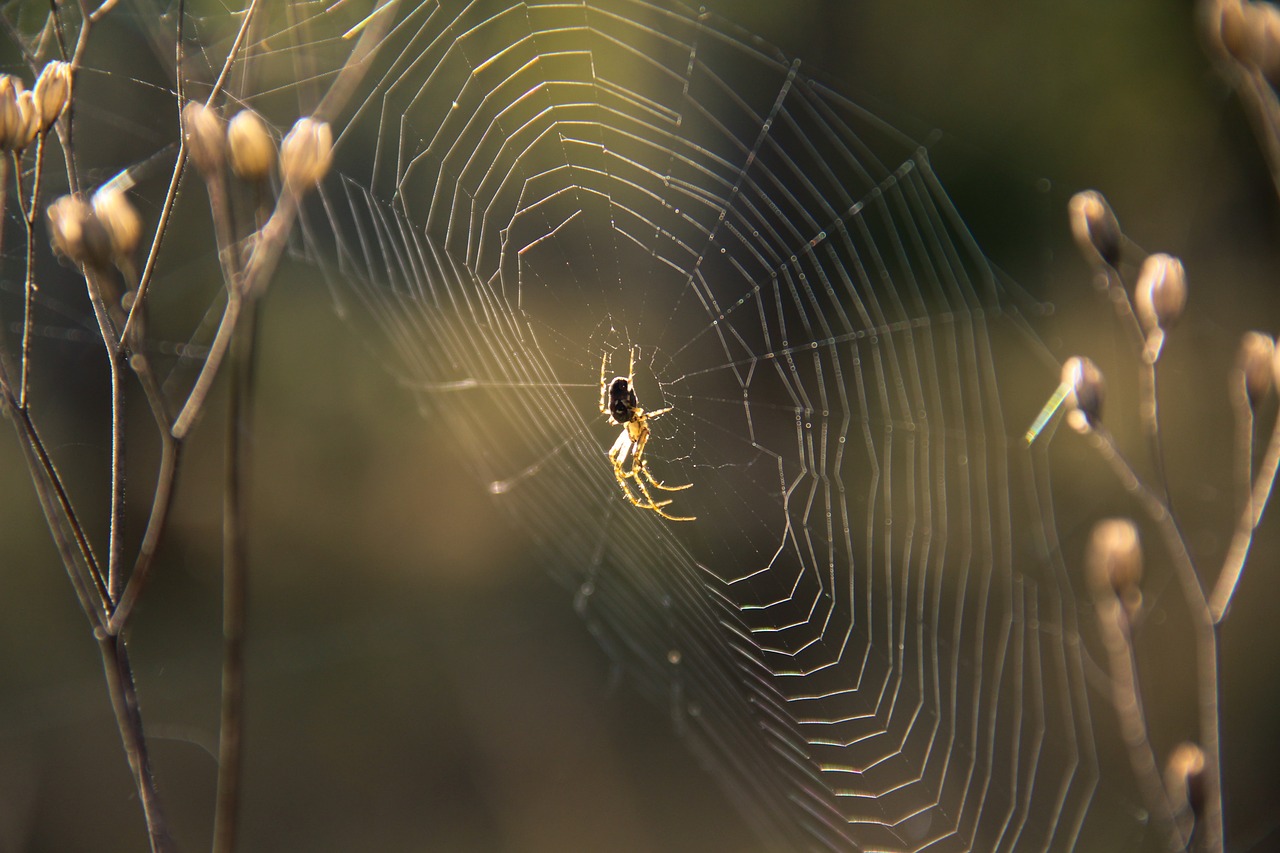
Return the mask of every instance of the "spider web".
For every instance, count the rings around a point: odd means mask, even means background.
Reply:
[[[392,369],[444,425],[501,508],[535,541],[591,632],[636,685],[659,702],[770,849],[953,850],[1092,849],[1120,820],[1139,833],[1128,800],[1099,795],[1107,733],[1095,729],[1072,585],[1060,558],[1043,459],[1020,444],[1035,405],[1005,411],[1011,389],[1033,372],[1044,391],[1043,351],[942,189],[925,148],[849,100],[804,64],[713,13],[672,2],[456,0],[386,6],[397,17],[340,143],[349,160],[306,222],[308,253],[322,262],[341,307],[373,316],[398,355]],[[376,6],[302,2],[266,9],[256,39],[268,58],[249,103],[269,116],[318,98],[352,46],[344,34]],[[605,455],[620,431],[599,413],[601,358],[622,375],[633,351],[641,406],[672,409],[654,422],[645,459],[657,480],[692,487],[672,494],[668,512],[697,520],[676,524],[628,503]],[[218,69],[237,22],[218,13],[188,15],[188,65]],[[157,88],[155,114],[166,116],[171,93]]]
[[[1019,443],[1028,412],[1005,413],[1001,393],[1037,346],[930,169],[928,152],[810,74],[804,65],[713,14],[676,4],[617,2],[431,3],[403,8],[346,139],[373,138],[373,155],[328,193],[308,235],[332,270],[339,300],[373,314],[400,356],[394,368],[433,414],[443,418],[498,502],[539,544],[591,632],[644,690],[657,698],[771,848],[994,850],[1073,849],[1098,816],[1099,765],[1071,590],[1058,554],[1041,469]],[[640,405],[672,410],[655,422],[645,458],[657,480],[693,486],[672,494],[668,513],[698,517],[685,525],[628,504],[604,454],[619,432],[599,414],[601,356],[618,376],[634,350]]]

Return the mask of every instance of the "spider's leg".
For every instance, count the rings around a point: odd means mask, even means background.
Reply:
[[[627,475],[634,481],[638,491],[643,497],[643,502],[637,502],[636,505],[644,508],[653,510],[665,516],[665,513],[661,513],[661,508],[673,503],[672,499],[668,499],[661,501],[655,501],[642,480],[636,476],[634,470]]]
[[[624,470],[620,462],[615,459],[614,464],[615,476],[619,485],[628,501],[636,507],[658,511],[660,507],[670,504],[671,500],[660,502],[655,502],[644,487],[642,482],[634,477],[633,473]],[[635,493],[627,483],[629,478],[634,480],[637,487]]]
[[[631,387],[634,388],[634,363],[636,352],[636,347],[633,346],[630,351],[630,359],[628,371],[628,382]]]
[[[639,473],[651,484],[664,491],[680,491],[691,487],[692,483],[673,487],[667,486],[660,482],[649,472],[644,456],[644,451],[650,434],[646,431],[636,443],[632,459],[631,476],[640,482]]]
[[[602,362],[600,384],[601,390],[600,413],[610,415],[608,404],[608,394],[609,388],[607,382],[607,373],[608,353],[606,349],[602,356]]]
[[[664,491],[681,491],[692,487],[692,483],[675,486],[669,486],[655,479],[646,466],[642,465],[640,469],[641,472],[651,485]]]
[[[667,407],[665,408],[651,412],[646,412],[646,417],[651,420],[671,411],[673,407]]]

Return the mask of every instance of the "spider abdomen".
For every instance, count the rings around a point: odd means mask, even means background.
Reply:
[[[611,418],[619,425],[626,424],[633,420],[636,410],[639,406],[638,399],[627,378],[623,377],[616,377],[609,386],[609,410]]]

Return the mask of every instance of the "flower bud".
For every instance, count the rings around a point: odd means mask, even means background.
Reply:
[[[142,223],[139,215],[123,191],[109,185],[97,191],[92,198],[92,208],[98,220],[108,236],[113,259],[119,263],[131,259],[140,241],[142,233]]]
[[[207,176],[216,172],[221,166],[224,158],[225,138],[221,119],[214,110],[197,101],[191,101],[183,108],[182,117],[185,144],[191,160],[201,174]]]
[[[65,61],[53,60],[45,64],[35,84],[34,91],[40,114],[40,130],[48,130],[57,120],[68,106],[71,94],[72,74],[71,65]]]
[[[34,93],[30,91],[25,91],[18,94],[18,102],[20,121],[12,140],[15,150],[21,151],[26,149],[41,130],[40,123],[41,117]]]
[[[0,75],[0,150],[17,150],[16,140],[20,137],[24,123],[19,104],[19,94],[24,90],[20,79],[10,75]]]
[[[332,132],[329,124],[304,116],[298,120],[283,140],[280,152],[280,166],[285,183],[298,194],[314,188],[327,173],[332,163]]]
[[[1225,52],[1240,61],[1247,61],[1246,14],[1241,0],[1219,0],[1211,10],[1210,35],[1215,36]]]
[[[1180,318],[1186,305],[1187,289],[1185,271],[1180,260],[1167,254],[1157,253],[1147,257],[1140,270],[1135,292],[1135,300],[1138,316],[1144,328],[1149,333],[1157,328],[1167,330]]]
[[[1110,595],[1119,598],[1131,620],[1141,607],[1140,583],[1143,569],[1143,557],[1138,531],[1133,522],[1127,519],[1113,518],[1100,521],[1094,526],[1086,552],[1086,579],[1096,599],[1101,600]]]
[[[1201,748],[1194,743],[1184,742],[1176,747],[1170,755],[1165,768],[1164,780],[1170,801],[1176,807],[1185,804],[1198,819],[1202,813],[1205,802],[1205,757]]]
[[[1100,262],[1113,268],[1118,264],[1121,255],[1122,233],[1114,213],[1104,197],[1096,191],[1089,190],[1077,193],[1071,199],[1068,206],[1069,219],[1073,235],[1082,253],[1093,262]]]
[[[1245,12],[1245,34],[1249,61],[1258,68],[1267,79],[1274,83],[1280,82],[1280,9],[1271,3],[1261,2],[1248,3]]]
[[[1250,407],[1255,407],[1274,388],[1275,352],[1274,342],[1271,336],[1254,330],[1243,334],[1237,357],[1237,368],[1242,376]]]
[[[233,171],[244,180],[254,182],[264,181],[269,175],[276,160],[276,150],[274,142],[262,119],[254,112],[246,109],[241,111],[230,121],[227,130],[229,158]]]
[[[61,197],[51,204],[47,210],[51,241],[55,251],[76,263],[87,263],[97,266],[105,266],[111,258],[111,245],[110,238],[88,202],[78,195]]]
[[[1061,384],[1069,389],[1065,401],[1073,417],[1070,418],[1071,425],[1080,432],[1086,431],[1099,421],[1105,396],[1105,383],[1101,373],[1094,362],[1084,357],[1071,357],[1062,365]]]

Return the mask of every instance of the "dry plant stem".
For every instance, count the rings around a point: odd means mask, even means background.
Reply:
[[[13,416],[16,428],[23,439],[20,443],[26,456],[34,485],[53,538],[80,604],[92,626],[96,627],[106,622],[106,590],[87,539],[73,511],[66,491],[28,413],[18,409],[7,376],[0,376],[0,385],[5,393],[4,404]]]
[[[1243,509],[1220,573],[1209,600],[1210,612],[1215,623],[1220,623],[1226,615],[1239,580],[1252,543],[1252,534],[1260,521],[1269,499],[1280,464],[1280,417],[1278,417],[1269,442],[1267,450]]]
[[[188,398],[173,427],[173,435],[181,440],[188,434],[203,407],[213,380],[234,336],[244,299],[257,297],[273,274],[298,211],[298,201],[296,195],[286,188],[282,192],[271,217],[259,233],[249,261],[239,284],[231,288],[221,322],[204,365]]]
[[[1200,744],[1205,754],[1205,805],[1197,834],[1201,848],[1208,853],[1222,853],[1224,847],[1222,811],[1220,757],[1219,683],[1216,627],[1194,566],[1176,523],[1164,502],[1137,474],[1120,453],[1110,435],[1100,427],[1092,431],[1093,444],[1112,468],[1126,489],[1139,498],[1151,519],[1156,523],[1174,567],[1193,626],[1197,663],[1196,681]]]
[[[109,689],[121,737],[141,801],[147,825],[151,850],[155,853],[169,853],[176,850],[160,802],[151,768],[131,667],[122,637],[109,635],[97,630],[96,634],[103,659]]]
[[[1253,407],[1250,400],[1245,372],[1239,370],[1231,387],[1231,400],[1236,423],[1236,485],[1241,496],[1241,511],[1250,511],[1253,470],[1254,434],[1255,429]]]
[[[1134,774],[1147,808],[1151,814],[1168,850],[1175,851],[1185,850],[1190,838],[1180,831],[1162,781],[1158,765],[1149,740],[1145,714],[1138,691],[1138,678],[1133,653],[1129,621],[1118,598],[1112,595],[1095,606],[1109,660],[1111,693]]]
[[[122,339],[128,340],[128,335],[134,323],[135,314],[142,309],[157,262],[160,250],[177,197],[188,156],[182,125],[181,115],[185,102],[185,83],[181,71],[183,67],[183,33],[185,17],[185,0],[179,0],[175,38],[175,70],[176,114],[178,118],[179,145],[170,181],[141,277],[135,292],[135,297],[121,333]]]
[[[129,363],[143,388],[157,426],[161,444],[161,453],[151,509],[144,535],[127,582],[105,629],[112,635],[120,633],[126,625],[141,592],[145,588],[163,530],[171,507],[181,447],[180,443],[170,432],[171,417],[163,393],[146,357],[136,353]],[[136,295],[136,270],[130,265],[121,270],[132,290]]]
[[[28,411],[18,409],[7,377],[0,377],[5,390],[5,403],[14,417],[15,426],[23,440],[21,444],[27,455],[37,493],[45,507],[51,533],[60,545],[64,528],[69,531],[75,543],[74,558],[64,564],[75,585],[79,583],[75,567],[82,566],[89,577],[89,586],[97,593],[94,599],[85,610],[94,625],[104,623],[107,604],[107,590],[103,576],[86,534],[79,522],[65,487]]]
[[[250,463],[249,440],[252,428],[254,367],[258,302],[251,296],[247,301],[230,352],[230,388],[225,460],[224,505],[223,631],[224,639],[221,721],[219,743],[219,765],[213,848],[214,853],[232,853],[237,835],[242,769],[244,662],[248,582],[248,524],[246,484]]]
[[[26,409],[28,396],[30,357],[30,340],[33,318],[34,296],[36,289],[34,266],[35,258],[35,242],[34,219],[38,208],[46,133],[42,132],[38,136],[31,200],[24,210],[24,222],[26,234],[26,271],[24,289],[24,309],[21,357],[21,372],[19,398],[19,407]],[[20,161],[15,153],[15,170],[20,174]]]
[[[1262,73],[1257,68],[1243,68],[1237,64],[1233,73],[1228,74],[1243,101],[1266,160],[1276,191],[1280,195],[1280,101]]]

